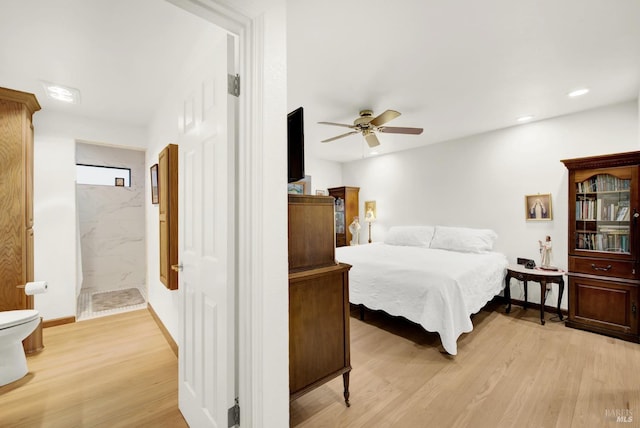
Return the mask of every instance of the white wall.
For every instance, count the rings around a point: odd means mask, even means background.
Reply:
[[[76,140],[91,141],[131,147],[143,148],[146,141],[146,132],[142,128],[90,119],[43,110],[34,114],[34,270],[36,280],[47,280],[50,288],[46,294],[36,295],[35,306],[46,320],[76,316],[76,236],[75,165],[75,148]]]
[[[255,201],[262,214],[262,242],[256,242],[256,250],[260,255],[261,265],[254,267],[256,272],[261,272],[261,289],[254,290],[254,303],[257,309],[254,326],[261,326],[261,349],[253,349],[254,364],[260,365],[260,379],[252,379],[262,392],[256,399],[262,412],[261,417],[256,416],[253,427],[289,427],[289,398],[288,269],[286,162],[287,69],[286,64],[286,6],[284,0],[273,0],[263,16],[264,30],[264,58],[258,73],[264,81],[264,89],[261,121],[263,128],[263,152],[259,167],[263,183],[262,199]]]
[[[305,156],[305,174],[311,176],[312,184],[311,194],[315,196],[316,190],[325,190],[329,188],[342,186],[343,181],[342,176],[342,164],[338,162],[324,160],[308,156]]]
[[[386,230],[393,225],[423,224],[464,226],[495,229],[499,236],[495,249],[506,254],[512,263],[519,257],[533,258],[539,263],[538,241],[550,234],[554,244],[554,263],[563,269],[567,268],[567,215],[568,175],[561,159],[635,150],[639,150],[638,131],[638,104],[634,101],[437,144],[418,149],[348,163],[343,166],[343,183],[360,187],[361,212],[365,200],[376,200],[378,219],[372,229],[373,241],[383,240]],[[552,193],[553,221],[536,222],[525,221],[524,195]],[[532,302],[539,302],[539,290],[530,286],[529,297]],[[521,287],[512,285],[512,297],[522,299]],[[547,303],[553,305],[557,298],[557,294],[548,297]],[[563,300],[566,309],[566,291]]]

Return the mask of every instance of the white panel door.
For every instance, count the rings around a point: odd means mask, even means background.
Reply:
[[[227,94],[227,74],[233,66],[233,38],[225,35],[189,81],[180,115],[181,135],[179,139],[179,254],[183,269],[179,276],[180,308],[179,387],[179,408],[191,427],[227,427],[227,409],[233,406],[236,395],[235,314],[235,250],[234,199],[235,195],[234,162],[234,98]]]

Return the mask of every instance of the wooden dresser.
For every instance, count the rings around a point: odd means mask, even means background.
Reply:
[[[288,208],[289,282],[289,337],[290,401],[339,376],[343,376],[345,404],[349,407],[350,344],[349,323],[349,297],[348,272],[351,266],[335,262],[334,231],[334,198],[329,196],[289,195]]]

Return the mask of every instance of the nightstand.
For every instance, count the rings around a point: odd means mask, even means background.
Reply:
[[[508,265],[507,272],[505,279],[505,297],[507,300],[507,307],[506,312],[510,314],[511,306],[510,279],[514,278],[524,282],[524,303],[523,308],[526,309],[527,303],[528,281],[538,282],[540,286],[541,301],[540,308],[540,320],[542,325],[545,325],[544,312],[544,298],[546,291],[547,284],[555,283],[559,285],[559,290],[557,302],[557,313],[561,321],[563,317],[560,307],[562,297],[564,290],[564,281],[563,277],[565,272],[561,270],[554,271],[541,269],[537,267],[529,270],[522,265]]]

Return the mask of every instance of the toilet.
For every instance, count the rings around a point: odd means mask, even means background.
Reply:
[[[38,310],[12,310],[0,312],[0,386],[13,382],[25,376],[28,371],[25,353],[21,342],[30,335],[40,323],[40,316]]]

